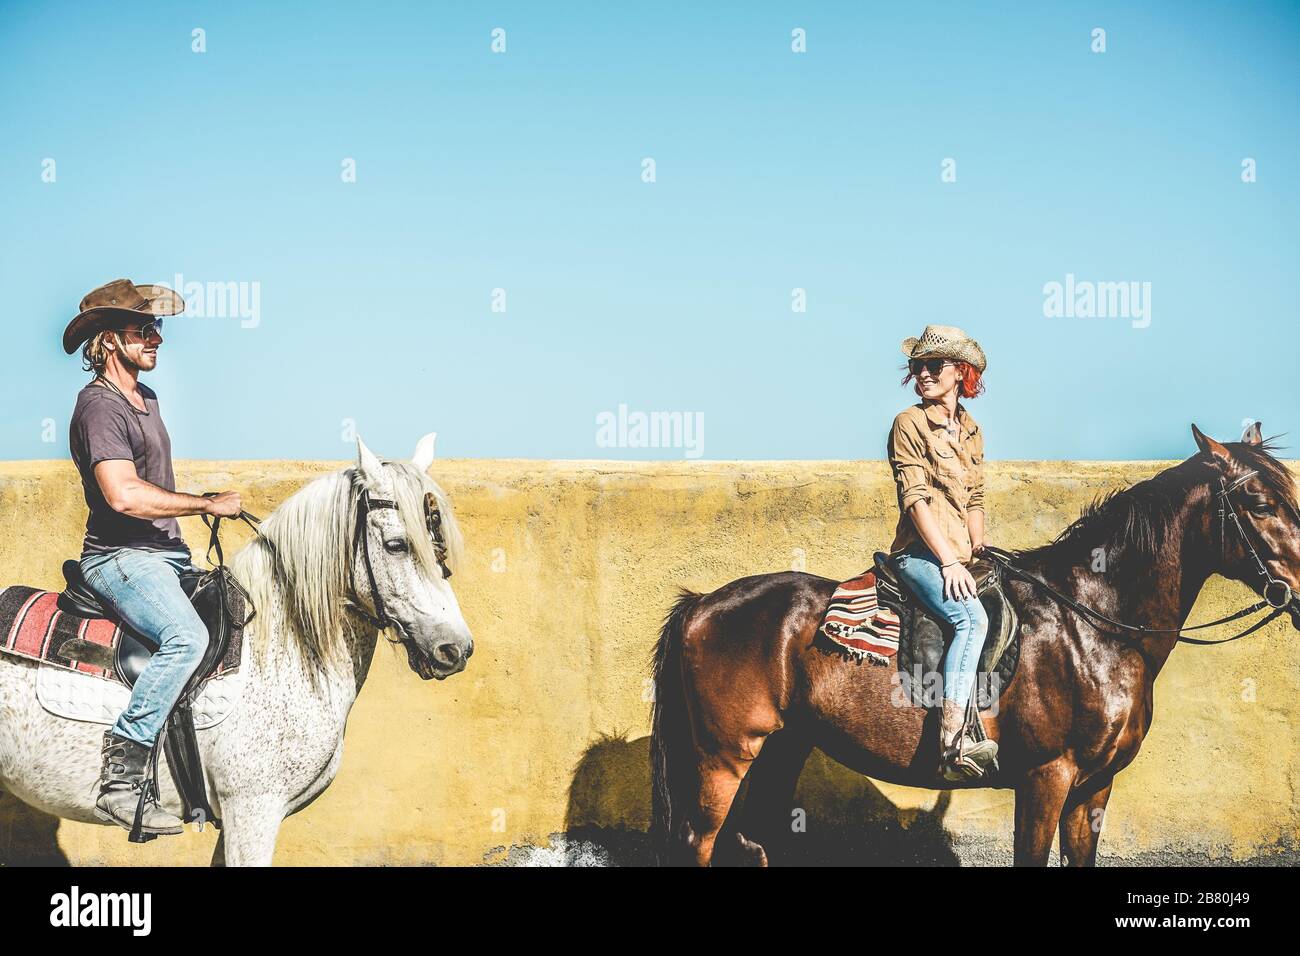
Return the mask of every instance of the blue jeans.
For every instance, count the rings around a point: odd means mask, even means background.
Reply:
[[[114,733],[151,747],[207,649],[208,630],[179,584],[180,573],[191,568],[189,552],[163,552],[124,548],[111,553],[86,556],[80,563],[87,584],[123,621],[144,637],[153,640],[159,645],[135,684],[127,707],[111,728]]]
[[[938,559],[923,545],[913,544],[892,560],[898,574],[929,610],[952,627],[954,635],[944,657],[943,672],[943,696],[964,706],[969,701],[988,628],[988,619],[982,604],[977,598],[950,600],[944,596],[942,571]]]

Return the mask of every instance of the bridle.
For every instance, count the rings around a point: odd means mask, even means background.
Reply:
[[[1289,585],[1273,576],[1259,556],[1251,540],[1239,518],[1229,496],[1230,492],[1245,484],[1250,479],[1259,473],[1253,470],[1245,473],[1227,484],[1222,476],[1219,477],[1220,490],[1217,496],[1218,503],[1219,533],[1222,552],[1226,555],[1226,521],[1230,518],[1258,571],[1259,575],[1266,579],[1264,590],[1265,603],[1279,611],[1286,608],[1292,602],[1293,594]],[[1278,595],[1276,600],[1271,595]]]
[[[349,565],[349,586],[351,593],[347,607],[381,631],[395,623],[388,614],[378,587],[369,549],[367,523],[370,512],[376,510],[399,510],[396,501],[389,499],[372,498],[368,490],[363,490],[358,501],[351,554],[355,556],[360,549],[374,609],[374,614],[367,610],[357,596],[355,581],[355,560]],[[444,580],[453,575],[447,563],[448,549],[442,525],[442,516],[435,496],[429,491],[424,498],[426,528],[430,535],[436,558]]]
[[[1259,473],[1253,469],[1227,483],[1221,475],[1218,479],[1219,489],[1213,497],[1218,506],[1220,548],[1226,559],[1227,540],[1226,536],[1227,522],[1230,518],[1260,575],[1265,578],[1264,599],[1232,614],[1213,621],[1181,628],[1162,629],[1128,624],[1114,620],[1096,610],[1074,600],[1041,579],[1015,566],[1010,553],[987,545],[982,552],[1012,576],[1037,584],[1080,615],[1097,630],[1107,632],[1095,622],[1124,631],[1145,634],[1180,633],[1179,641],[1199,645],[1213,645],[1231,642],[1244,637],[1263,627],[1286,611],[1291,604],[1300,600],[1287,583],[1274,577],[1261,559],[1237,514],[1230,494]],[[1229,638],[1217,640],[1206,640],[1181,636],[1182,632],[1208,628],[1240,619],[1268,607],[1274,608],[1270,613],[1247,629]]]

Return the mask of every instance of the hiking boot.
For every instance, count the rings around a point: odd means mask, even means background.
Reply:
[[[942,702],[942,720],[940,733],[941,751],[940,775],[946,780],[952,782],[969,781],[983,777],[997,757],[998,747],[997,742],[990,740],[976,741],[965,725],[966,708],[955,701],[944,698]]]
[[[133,830],[142,795],[147,791],[140,820],[140,833],[151,835],[173,835],[183,832],[183,821],[159,806],[150,773],[152,749],[135,741],[120,736],[109,730],[104,733],[100,785],[95,812],[99,819],[117,824],[127,830]]]

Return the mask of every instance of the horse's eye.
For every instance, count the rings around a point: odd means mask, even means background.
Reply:
[[[408,552],[408,545],[405,539],[390,539],[385,542],[385,548],[389,553],[396,554]]]

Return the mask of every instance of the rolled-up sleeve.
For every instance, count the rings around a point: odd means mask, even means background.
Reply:
[[[889,460],[898,489],[901,508],[905,511],[918,500],[932,501],[932,492],[929,482],[924,438],[920,433],[917,425],[905,412],[895,418],[888,441]]]
[[[978,510],[984,510],[984,493],[985,489],[984,466],[984,447],[982,430],[977,430],[973,438],[971,488],[967,507],[967,511]]]

